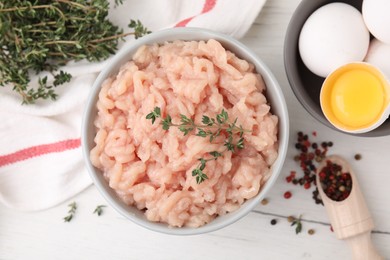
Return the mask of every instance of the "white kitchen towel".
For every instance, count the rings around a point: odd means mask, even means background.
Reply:
[[[98,73],[108,61],[96,63],[81,62],[67,64],[63,69],[69,72],[73,75],[71,82],[57,88],[58,100],[54,102],[48,101],[40,101],[33,105],[21,105],[21,100],[10,87],[0,88],[0,202],[9,207],[21,210],[39,210],[48,208],[62,202],[81,191],[92,183],[84,167],[80,144],[81,120],[84,105],[92,84]],[[109,16],[111,21],[125,29],[130,19],[138,19],[152,31],[173,27],[199,27],[213,30],[239,38],[245,34],[261,10],[266,0],[141,0],[124,0],[122,5],[115,7],[112,0]],[[135,39],[128,37],[122,45],[130,43]],[[32,78],[32,82],[36,82],[36,78]]]

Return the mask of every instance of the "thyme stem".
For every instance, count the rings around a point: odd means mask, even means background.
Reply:
[[[111,40],[119,38],[122,38],[130,35],[134,35],[136,33],[132,32],[127,32],[129,33],[124,33],[116,35],[103,38],[99,39],[91,40],[90,43],[98,43]]]

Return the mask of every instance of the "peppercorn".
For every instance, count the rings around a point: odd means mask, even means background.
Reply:
[[[274,225],[278,222],[277,221],[276,219],[272,219],[270,223],[272,224],[270,225]]]
[[[359,154],[357,154],[354,156],[355,160],[359,160],[363,157]]]
[[[264,198],[261,202],[262,205],[267,205],[268,203],[268,199]]]
[[[288,216],[287,221],[290,223],[294,221],[295,219],[296,218],[292,216]]]
[[[287,199],[291,198],[292,197],[292,193],[290,191],[286,191],[284,194],[284,198]]]
[[[313,235],[315,233],[314,229],[309,229],[308,232],[309,235]]]

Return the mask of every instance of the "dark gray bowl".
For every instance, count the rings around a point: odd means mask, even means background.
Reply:
[[[284,61],[286,73],[291,87],[296,97],[303,106],[312,116],[325,125],[335,130],[341,131],[334,127],[328,122],[323,113],[320,106],[320,91],[322,84],[325,79],[315,75],[305,66],[300,56],[298,48],[298,43],[300,32],[305,22],[310,15],[321,6],[334,2],[343,2],[351,5],[361,11],[362,0],[340,0],[336,1],[328,0],[302,0],[293,15],[288,26],[285,38],[284,49]],[[381,126],[369,132],[360,134],[352,134],[358,136],[368,136],[372,137],[381,136],[385,136],[390,134],[390,119],[387,119]]]

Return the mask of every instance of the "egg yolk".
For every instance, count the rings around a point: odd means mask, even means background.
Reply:
[[[385,104],[385,95],[382,82],[376,75],[365,70],[361,70],[351,70],[346,72],[341,75],[334,81],[330,99],[331,110],[338,121],[350,128],[366,127],[376,122],[381,116]]]

